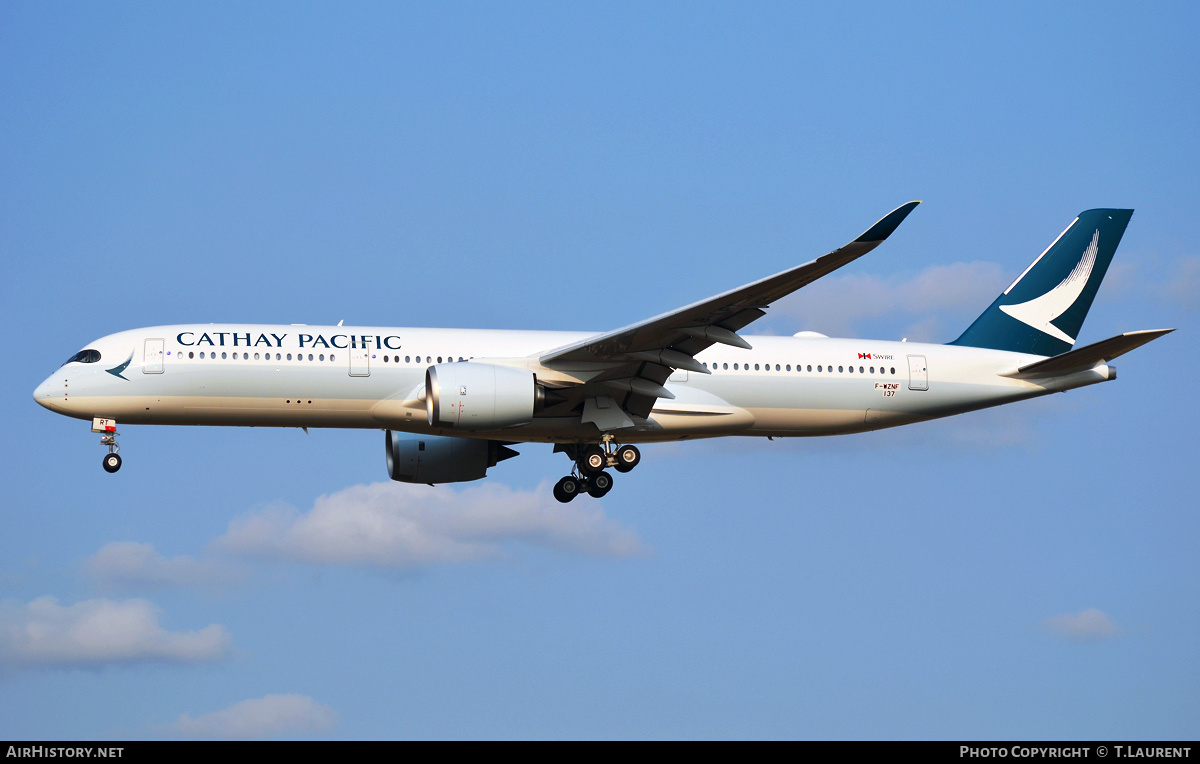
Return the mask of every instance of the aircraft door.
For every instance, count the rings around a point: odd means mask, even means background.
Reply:
[[[922,355],[908,355],[909,374],[909,390],[928,390],[928,375],[926,357]]]
[[[349,353],[350,357],[350,376],[370,376],[369,365],[370,350],[365,348],[352,348]]]
[[[164,355],[165,339],[145,339],[143,372],[149,374],[159,374],[164,372]]]

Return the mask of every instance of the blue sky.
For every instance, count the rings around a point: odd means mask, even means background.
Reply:
[[[1190,229],[1197,210],[1198,12],[1193,4],[557,4],[5,4],[0,13],[0,309],[9,364],[0,399],[8,429],[0,536],[0,738],[338,737],[1196,738],[1200,731],[1200,531],[1191,484],[1200,447],[1191,334],[1200,304],[1200,257]],[[95,337],[142,325],[215,321],[606,330],[677,307],[823,254],[913,197],[926,200],[882,248],[776,306],[758,331],[950,341],[1082,210],[1103,205],[1137,210],[1079,340],[1088,343],[1126,330],[1177,326],[1180,331],[1120,359],[1118,382],[902,430],[807,441],[728,440],[645,447],[643,464],[603,499],[554,504],[548,487],[568,466],[546,446],[525,446],[481,484],[433,489],[386,483],[381,434],[368,431],[123,427],[123,471],[108,476],[88,425],[40,409],[30,393],[63,360]],[[361,545],[323,546],[323,527],[378,527]]]

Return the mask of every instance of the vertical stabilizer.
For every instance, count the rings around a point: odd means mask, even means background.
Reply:
[[[1093,209],[1080,214],[1062,234],[1024,271],[960,337],[950,344],[1054,356],[1071,349],[1134,210],[1114,209]]]

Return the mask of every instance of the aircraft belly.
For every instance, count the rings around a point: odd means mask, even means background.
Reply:
[[[747,429],[755,424],[755,417],[751,412],[741,408],[725,407],[724,410],[710,410],[706,411],[675,409],[660,410],[656,408],[651,414],[650,420],[666,433],[677,433],[681,435],[715,436],[728,434]]]
[[[226,397],[196,396],[154,397],[106,397],[90,400],[80,399],[80,406],[94,416],[105,416],[130,424],[220,425],[239,426],[297,426],[369,428],[378,426],[369,414],[373,401],[352,399]]]
[[[825,435],[860,431],[868,428],[865,424],[865,410],[852,408],[820,409],[799,409],[757,408],[751,410],[755,421],[755,426],[751,434],[757,435],[769,432],[780,435]]]

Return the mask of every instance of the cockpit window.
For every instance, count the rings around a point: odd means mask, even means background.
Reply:
[[[101,357],[99,351],[92,349],[85,349],[77,353],[64,362],[64,365],[74,362],[87,363],[94,363],[99,361]]]

